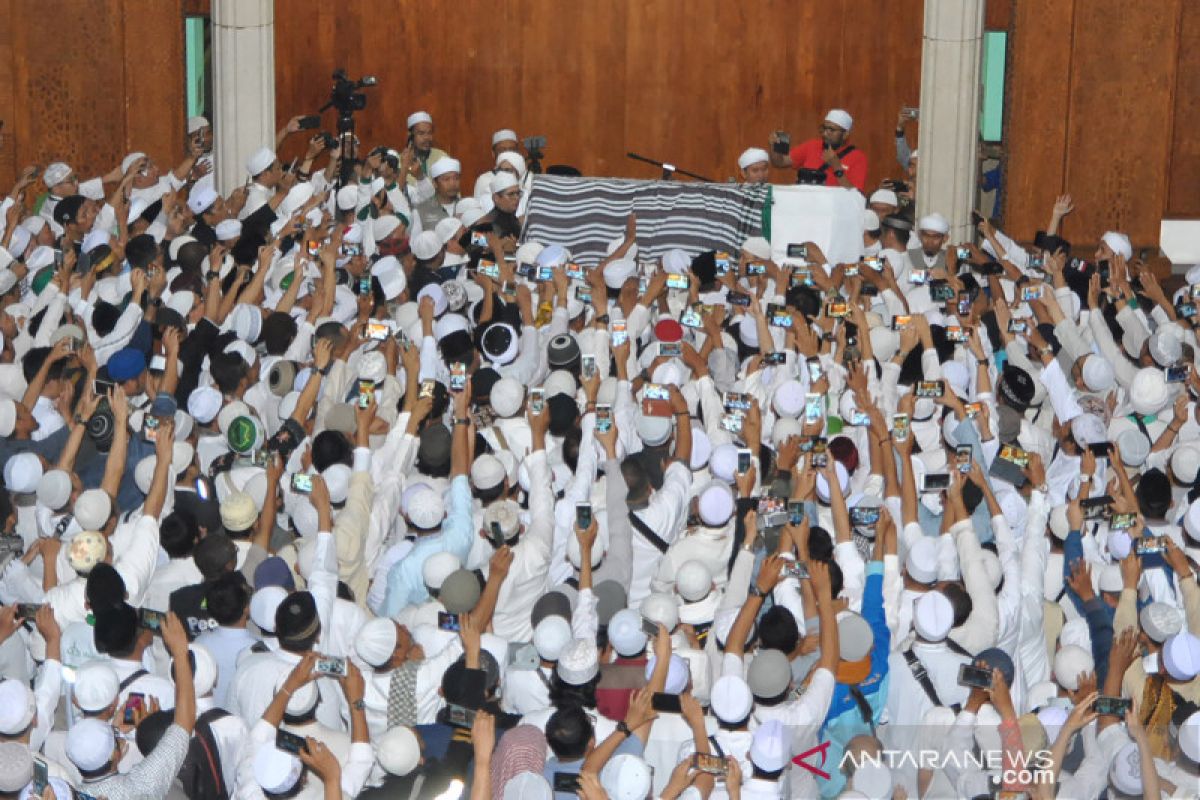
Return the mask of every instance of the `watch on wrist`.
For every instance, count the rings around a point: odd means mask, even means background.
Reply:
[[[607,325],[609,322],[609,314],[602,314],[595,317],[593,321],[597,323],[601,323]]]
[[[615,730],[621,733],[624,737],[629,737],[632,735],[630,729],[626,723],[623,720],[617,723]]]
[[[752,583],[749,588],[749,592],[750,596],[760,598],[765,598],[765,593],[760,590],[756,583]]]
[[[840,178],[844,177],[845,172],[844,169],[836,169],[833,173],[835,177]]]
[[[361,698],[351,703],[351,709],[359,711],[365,711],[365,701]]]

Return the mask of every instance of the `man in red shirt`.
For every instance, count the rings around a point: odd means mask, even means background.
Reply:
[[[779,136],[772,133],[770,155],[772,167],[820,171],[825,175],[824,185],[864,190],[867,174],[867,159],[864,153],[845,142],[853,124],[852,118],[845,110],[833,109],[826,116],[820,128],[820,137],[806,141],[792,148],[788,154],[779,153],[774,148]]]

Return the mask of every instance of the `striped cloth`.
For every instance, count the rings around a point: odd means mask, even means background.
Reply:
[[[691,255],[713,249],[737,252],[745,238],[761,234],[763,210],[771,188],[767,185],[747,185],[727,183],[692,183],[535,175],[532,182],[522,240],[566,246],[580,264],[593,265],[604,259],[608,243],[623,236],[627,215],[636,213],[639,260],[658,260],[671,248],[679,248]]]

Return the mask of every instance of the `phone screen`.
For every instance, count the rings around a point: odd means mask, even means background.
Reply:
[[[990,689],[992,678],[991,672],[987,669],[964,663],[960,666],[959,680],[959,684],[968,687],[986,689]]]

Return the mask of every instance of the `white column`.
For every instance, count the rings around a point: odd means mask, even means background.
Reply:
[[[944,215],[951,224],[951,242],[971,239],[970,214],[976,203],[977,165],[981,85],[981,66],[985,0],[925,0],[920,105],[919,152],[917,189],[918,213],[922,215],[936,211]]]
[[[275,146],[274,0],[212,0],[214,76],[214,143],[217,190],[226,194],[246,181],[245,163],[248,156],[262,146]]]

